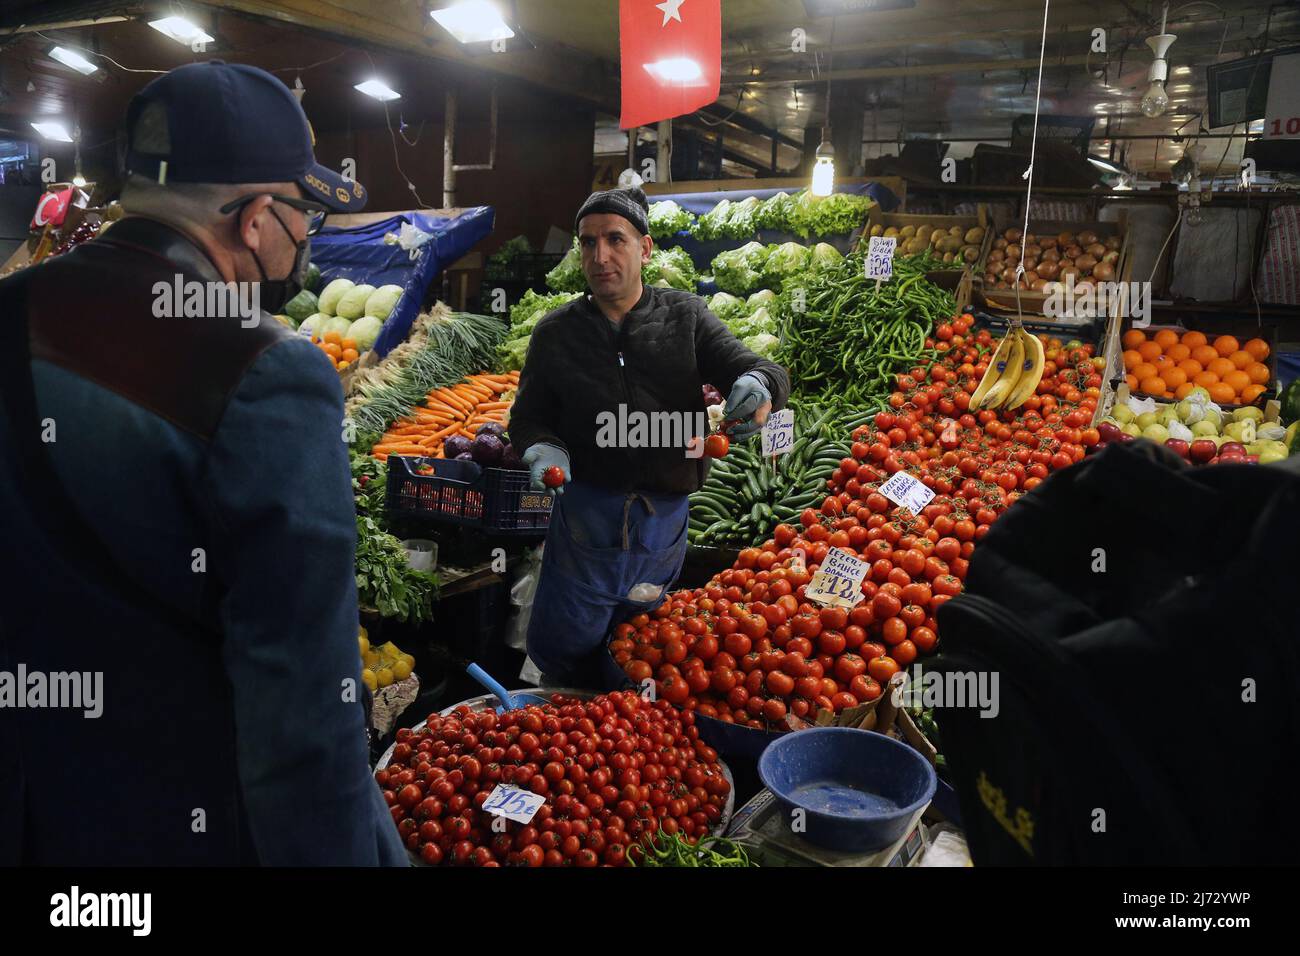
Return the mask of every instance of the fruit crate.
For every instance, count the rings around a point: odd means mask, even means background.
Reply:
[[[905,241],[913,237],[917,227],[924,226],[949,231],[955,227],[961,229],[964,236],[971,229],[982,229],[983,233],[977,241],[966,245],[978,246],[978,255],[973,262],[954,262],[942,269],[934,270],[934,274],[945,273],[959,273],[968,265],[975,275],[982,274],[984,264],[992,243],[992,224],[985,205],[981,203],[977,207],[977,214],[973,216],[945,215],[934,215],[882,212],[878,206],[873,206],[868,210],[866,226],[861,234],[864,249],[872,236],[899,236],[898,249],[901,255]],[[910,226],[913,232],[905,238],[900,234]]]
[[[388,463],[386,506],[390,518],[404,520],[420,519],[478,528],[488,533],[545,536],[555,496],[547,492],[538,493],[530,489],[530,473],[525,470],[483,467],[474,462],[415,456],[391,456]],[[427,466],[432,474],[420,474],[419,470]]]
[[[1028,233],[1040,237],[1056,237],[1067,232],[1076,235],[1087,230],[1095,233],[1103,244],[1112,237],[1118,237],[1120,242],[1119,255],[1114,264],[1114,282],[1126,282],[1130,278],[1126,269],[1128,262],[1128,241],[1127,216],[1121,215],[1117,221],[1076,223],[1057,220],[1030,220]],[[994,288],[988,280],[989,272],[981,273],[980,300],[987,309],[1013,313],[1019,308],[1024,314],[1045,315],[1045,304],[1049,297],[1049,293],[1021,290],[1018,300],[1016,290]],[[1000,225],[995,234],[990,230],[990,254],[1008,228],[1023,229],[1023,220]],[[1077,323],[1081,319],[1048,317],[1047,321],[1058,321],[1064,324]],[[1019,258],[1007,261],[1007,268],[1015,267]],[[1107,312],[1112,311],[1108,303]]]
[[[1268,368],[1268,378],[1262,393],[1251,402],[1217,402],[1222,407],[1231,411],[1246,404],[1264,407],[1270,399],[1277,398],[1280,393],[1277,369],[1277,326],[1259,324],[1256,320],[1220,317],[1213,322],[1199,322],[1191,327],[1180,322],[1145,325],[1136,324],[1130,319],[1112,317],[1111,322],[1118,329],[1114,336],[1119,348],[1112,378],[1114,387],[1125,381],[1126,371],[1123,359],[1123,336],[1135,328],[1145,334],[1146,340],[1152,340],[1162,331],[1172,331],[1181,339],[1186,332],[1201,332],[1211,345],[1219,336],[1233,336],[1241,346],[1253,339],[1262,339],[1268,347],[1268,355],[1260,362]],[[1131,392],[1138,397],[1150,397],[1162,402],[1172,399],[1145,393],[1129,384]]]

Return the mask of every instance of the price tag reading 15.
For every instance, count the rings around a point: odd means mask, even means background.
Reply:
[[[544,796],[499,783],[489,795],[481,808],[485,812],[504,817],[520,824],[528,824],[545,801]]]

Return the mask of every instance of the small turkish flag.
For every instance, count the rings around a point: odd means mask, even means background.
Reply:
[[[620,0],[620,44],[622,99],[621,128],[627,129],[690,113],[718,99],[721,69],[721,0]]]
[[[31,230],[37,230],[49,225],[56,227],[62,225],[66,217],[72,194],[72,187],[50,191],[43,194],[38,202],[30,227]]]

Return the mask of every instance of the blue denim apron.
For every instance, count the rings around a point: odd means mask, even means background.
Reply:
[[[598,680],[598,654],[613,623],[660,605],[662,594],[650,601],[634,601],[627,596],[636,584],[647,583],[668,589],[681,571],[687,548],[688,497],[618,492],[576,480],[558,497],[551,518],[527,638],[528,655],[545,676],[547,682],[592,687]]]

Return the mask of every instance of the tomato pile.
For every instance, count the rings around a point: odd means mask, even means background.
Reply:
[[[1046,366],[1036,393],[1015,411],[966,413],[970,398],[985,371],[994,343],[987,329],[972,334],[969,315],[938,326],[928,345],[940,355],[930,368],[917,368],[900,377],[888,410],[854,432],[852,450],[827,482],[829,493],[818,508],[803,511],[798,525],[778,524],[771,540],[741,551],[732,568],[720,572],[703,588],[674,592],[658,609],[617,626],[608,649],[633,682],[655,681],[659,697],[684,710],[752,728],[789,728],[790,716],[811,719],[821,710],[837,712],[876,699],[893,673],[934,650],[939,640],[935,614],[942,604],[961,592],[973,549],[1001,513],[1053,471],[1076,463],[1099,438],[1090,424],[1100,392],[1100,368],[1090,346],[1045,340]],[[832,547],[850,552],[871,564],[862,586],[863,601],[851,610],[818,606],[804,598],[807,584]],[[899,508],[877,490],[890,475],[904,469],[932,489],[936,497],[918,515]]]
[[[622,865],[642,851],[643,841],[660,832],[696,841],[720,822],[730,787],[717,762],[717,752],[700,740],[693,714],[676,712],[664,699],[652,703],[631,692],[615,692],[586,702],[555,695],[549,704],[498,713],[459,708],[448,716],[430,715],[423,729],[398,731],[390,763],[375,774],[405,845],[429,864],[492,866],[575,866]],[[506,820],[503,833],[492,830],[494,816],[479,809],[501,782],[532,791],[547,799],[527,826]]]

